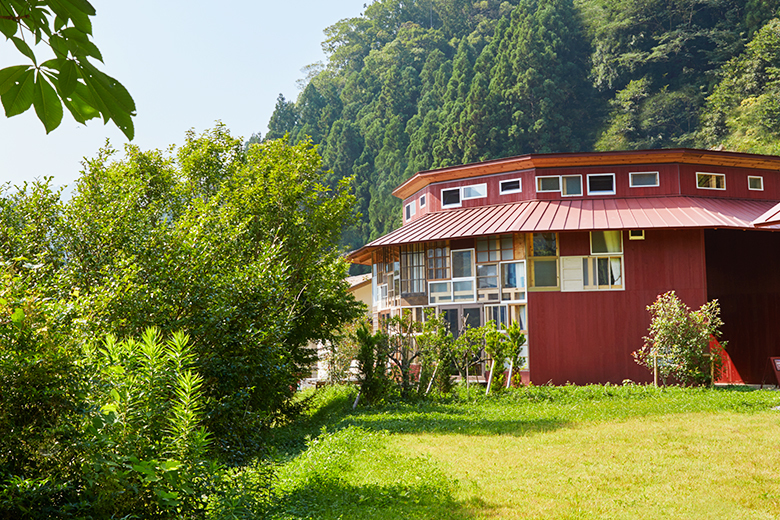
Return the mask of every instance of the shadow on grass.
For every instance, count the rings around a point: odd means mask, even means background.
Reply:
[[[396,434],[416,434],[427,433],[484,436],[500,435],[525,436],[530,434],[550,432],[571,426],[572,422],[554,417],[534,418],[519,418],[505,417],[500,419],[486,418],[470,413],[461,406],[427,405],[420,409],[410,406],[406,409],[399,407],[392,411],[382,410],[365,410],[346,417],[338,424],[339,428],[354,425],[370,431],[386,431]]]
[[[272,516],[273,520],[324,519],[362,520],[369,518],[373,520],[391,519],[464,520],[474,518],[473,510],[478,508],[455,501],[449,492],[438,487],[424,484],[414,486],[396,485],[381,486],[376,484],[354,485],[332,478],[314,478],[282,497],[274,508]]]

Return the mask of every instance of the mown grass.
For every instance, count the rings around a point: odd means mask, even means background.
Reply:
[[[780,392],[734,388],[697,389],[632,386],[532,387],[485,399],[477,390],[460,389],[454,397],[413,404],[393,404],[351,412],[352,389],[331,389],[315,394],[312,410],[306,420],[276,431],[272,446],[278,469],[276,518],[472,519],[505,518],[778,518],[780,514],[780,412],[772,409],[780,404]]]

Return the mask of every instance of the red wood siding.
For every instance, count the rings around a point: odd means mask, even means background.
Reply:
[[[756,170],[718,166],[680,165],[680,177],[682,194],[704,197],[720,197],[741,198],[765,200],[774,200],[780,198],[780,185],[777,172],[762,170]],[[697,172],[708,173],[719,173],[725,175],[726,185],[726,190],[702,189],[697,188]],[[748,189],[748,176],[763,176],[764,190],[760,191]]]
[[[674,289],[682,300],[696,309],[706,301],[706,284],[703,235],[702,230],[648,230],[644,241],[624,241],[625,291],[564,292],[529,292],[528,312],[530,375],[534,384],[597,383],[619,383],[626,379],[649,383],[652,374],[634,362],[631,353],[639,348],[649,325],[649,316],[645,308],[661,293]],[[584,242],[582,233],[560,233],[561,248],[580,251]]]
[[[708,299],[719,299],[724,323],[722,340],[729,342],[726,349],[739,376],[747,383],[761,383],[770,357],[780,355],[780,234],[775,232],[753,231],[707,230],[705,234],[708,293]],[[771,373],[766,372],[768,383],[773,384]]]

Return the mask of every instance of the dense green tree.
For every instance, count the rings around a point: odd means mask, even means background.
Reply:
[[[503,155],[536,152],[572,151],[583,149],[589,127],[590,88],[584,71],[588,56],[588,45],[583,34],[578,14],[572,2],[567,0],[527,0],[519,4],[512,14],[511,21],[499,44],[491,74],[490,95],[498,101],[494,104],[501,112],[501,117],[493,122],[500,125],[497,145]]]
[[[699,134],[701,144],[707,146],[723,146],[729,149],[747,152],[776,154],[780,153],[780,78],[780,20],[774,18],[758,31],[747,45],[744,53],[724,65],[722,79],[708,99],[704,115],[704,123]]]
[[[353,223],[353,199],[347,178],[328,188],[318,155],[309,141],[293,145],[282,139],[254,145],[245,153],[242,143],[221,126],[200,135],[190,134],[175,156],[128,146],[125,160],[115,161],[109,148],[88,162],[71,200],[60,207],[51,194],[43,197],[35,190],[3,200],[0,229],[9,229],[10,243],[0,262],[20,253],[34,255],[46,277],[37,286],[49,297],[68,304],[71,336],[89,342],[109,332],[121,337],[138,336],[151,324],[168,333],[182,330],[191,336],[206,399],[205,422],[216,438],[214,448],[235,461],[256,454],[261,430],[287,415],[296,384],[312,359],[308,342],[329,337],[342,321],[354,317],[358,307],[343,285],[347,270],[337,245],[343,228]],[[41,220],[46,231],[24,224],[34,215],[54,215]],[[28,210],[34,203],[23,198],[34,197],[41,211]],[[39,239],[48,246],[24,245]]]
[[[279,94],[274,111],[268,124],[268,131],[265,137],[265,140],[279,139],[288,134],[293,133],[299,121],[298,111],[294,102],[288,102],[281,93]]]

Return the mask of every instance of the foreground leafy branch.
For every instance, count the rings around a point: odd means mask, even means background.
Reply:
[[[62,121],[64,105],[76,121],[83,124],[92,118],[101,117],[106,124],[110,119],[131,141],[134,136],[133,118],[136,109],[134,101],[123,85],[97,68],[89,59],[103,61],[102,54],[90,38],[92,34],[91,18],[96,14],[94,7],[86,0],[0,0],[0,32],[16,47],[17,51],[33,63],[26,65],[14,65],[0,70],[0,96],[7,118],[26,112],[32,105],[48,133],[58,127]],[[33,48],[41,44],[49,48],[55,58],[40,62]]]

